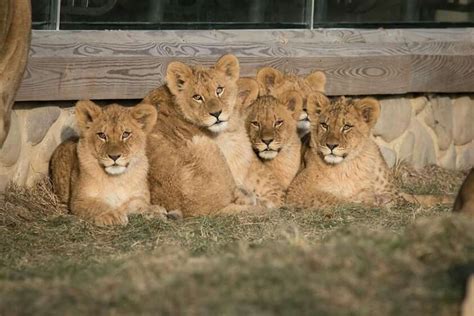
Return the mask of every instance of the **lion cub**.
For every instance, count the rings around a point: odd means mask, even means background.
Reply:
[[[271,96],[261,96],[249,108],[245,125],[254,155],[247,177],[248,186],[253,189],[262,205],[269,208],[283,206],[285,191],[300,168],[300,162],[301,142],[298,136],[296,127],[297,123],[297,118],[301,111],[302,105],[302,99],[297,92],[287,92],[278,99]]]
[[[300,138],[302,138],[310,132],[310,124],[307,106],[307,99],[310,94],[316,92],[325,92],[326,76],[320,71],[315,71],[309,74],[304,77],[291,74],[285,74],[277,69],[270,67],[264,67],[257,72],[256,78],[260,88],[260,95],[270,95],[278,98],[283,94],[289,91],[295,91],[299,92],[303,99],[303,107],[298,117],[298,122],[297,127]]]
[[[470,173],[466,178],[462,185],[454,204],[453,212],[458,212],[467,214],[474,215],[474,169],[471,169]]]
[[[258,85],[256,81],[250,78],[241,78],[237,81],[238,91],[235,107],[232,115],[229,120],[228,128],[221,133],[212,135],[212,138],[218,146],[225,158],[234,179],[236,185],[247,190],[252,190],[249,186],[247,175],[251,165],[255,159],[245,126],[245,120],[247,115],[247,111],[250,104],[255,101],[258,96]]]
[[[248,209],[248,205],[256,205],[254,197],[236,183],[226,158],[216,140],[228,131],[232,131],[234,127],[235,106],[238,99],[238,84],[240,69],[238,59],[232,55],[224,55],[211,67],[191,66],[178,62],[171,62],[167,68],[166,85],[153,90],[141,102],[150,103],[160,107],[156,126],[148,139],[148,155],[150,163],[149,181],[152,202],[160,202],[168,209],[181,211],[185,217],[192,216],[240,212]]]
[[[321,93],[313,93],[308,98],[308,110],[312,124],[310,148],[305,154],[305,167],[296,177],[290,186],[287,195],[287,202],[294,206],[317,208],[347,203],[359,203],[372,206],[383,206],[391,203],[405,200],[426,205],[430,205],[444,201],[444,197],[439,198],[434,196],[410,195],[399,192],[391,182],[389,169],[381,154],[377,145],[371,137],[371,131],[380,115],[380,106],[378,101],[372,98],[366,98],[358,100],[347,99],[342,97],[331,102],[328,98]]]
[[[54,190],[62,202],[67,203],[72,213],[91,221],[98,225],[105,225],[128,224],[128,214],[149,212],[164,216],[166,212],[163,207],[150,205],[150,195],[147,182],[148,162],[145,151],[146,147],[146,136],[152,129],[156,121],[157,111],[153,106],[144,104],[129,108],[123,107],[116,104],[112,104],[102,108],[90,101],[79,101],[76,105],[76,117],[80,135],[78,140],[68,140],[59,145],[53,153],[50,163],[50,173]]]

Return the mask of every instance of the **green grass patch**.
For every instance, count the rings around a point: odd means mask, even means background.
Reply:
[[[193,218],[180,221],[164,221],[134,216],[127,227],[99,228],[68,214],[49,192],[47,187],[43,185],[30,190],[11,187],[0,199],[0,315],[102,314],[229,315],[457,315],[463,298],[465,279],[474,271],[474,219],[452,215],[449,206],[425,209],[415,206],[387,209],[372,209],[350,206],[327,210],[297,210],[285,208],[260,214]],[[430,193],[454,193],[461,182],[463,174],[455,173],[451,178],[441,175],[429,182],[421,175],[407,177],[404,170],[398,179],[402,186],[418,193],[429,188]]]

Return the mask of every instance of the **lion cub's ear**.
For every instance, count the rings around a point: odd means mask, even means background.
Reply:
[[[319,92],[325,92],[326,78],[325,74],[323,72],[319,71],[314,71],[305,77],[305,81],[309,84],[312,90],[312,91]]]
[[[281,95],[280,100],[285,104],[292,114],[293,118],[294,117],[297,121],[303,109],[303,100],[301,96],[298,92],[294,91],[289,91]]]
[[[224,73],[228,79],[232,81],[236,81],[239,79],[240,73],[240,69],[239,62],[236,56],[235,56],[231,54],[228,54],[223,56],[217,61],[215,65],[215,69]]]
[[[193,74],[192,69],[188,66],[180,62],[172,62],[167,66],[166,79],[167,85],[172,94],[176,95],[183,91],[189,83],[189,81]]]
[[[373,98],[366,98],[359,100],[355,100],[354,104],[356,108],[359,112],[366,123],[372,128],[376,123],[380,115],[381,108],[380,105],[379,101]]]
[[[237,109],[241,111],[245,111],[258,97],[259,88],[256,80],[249,78],[241,78],[237,81],[238,87],[238,94]]]
[[[330,102],[326,95],[322,93],[318,92],[314,92],[309,95],[307,99],[307,111],[310,116],[313,115],[313,116],[318,115],[328,106],[329,106]]]
[[[262,89],[261,94],[264,95],[269,94],[271,89],[281,84],[284,80],[284,74],[280,71],[274,68],[270,67],[264,67],[257,72],[256,79],[261,89]]]
[[[145,132],[146,133],[150,132],[153,128],[155,126],[158,114],[156,108],[152,105],[144,103],[140,103],[132,108],[130,111],[131,115]]]
[[[98,105],[93,102],[89,100],[81,100],[76,103],[75,114],[79,129],[83,131],[87,130],[93,122],[95,120],[101,115],[102,109]]]

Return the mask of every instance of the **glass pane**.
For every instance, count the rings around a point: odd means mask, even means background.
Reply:
[[[31,0],[32,8],[32,29],[55,29],[56,25],[58,2],[60,0]]]
[[[222,28],[305,28],[305,17],[307,5],[311,0],[296,0],[292,1],[282,0],[139,0],[62,0],[61,15],[61,29],[199,29]]]
[[[389,27],[412,26],[440,26],[444,25],[449,26],[456,25],[463,26],[474,25],[474,0],[315,0],[314,22],[315,26],[356,26],[361,25],[368,26],[372,25],[376,27],[380,26]]]

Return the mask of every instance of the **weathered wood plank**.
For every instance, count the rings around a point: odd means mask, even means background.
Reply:
[[[95,57],[81,58],[72,61],[66,58],[45,57],[30,60],[21,89],[18,94],[17,100],[64,100],[91,99],[140,98],[152,87],[162,83],[161,75],[165,69],[161,60],[155,58],[131,57],[107,57],[99,58]]]
[[[332,95],[359,95],[382,94],[397,94],[406,93],[410,88],[409,84],[410,78],[410,56],[400,55],[398,56],[366,56],[360,57],[320,58],[316,61],[312,61],[316,69],[321,70],[327,75],[327,94]],[[307,59],[298,61],[296,69],[304,69],[309,62]]]
[[[356,29],[280,30],[167,31],[86,31],[34,32],[29,65],[16,100],[73,100],[81,98],[104,99],[124,99],[141,98],[151,89],[162,83],[167,64],[172,60],[179,60],[192,64],[202,63],[210,66],[221,54],[234,53],[240,58],[243,76],[253,76],[258,68],[269,65],[294,73],[307,73],[314,69],[324,70],[328,78],[327,92],[332,95],[387,94],[414,92],[465,92],[474,91],[474,41],[472,28],[458,29],[426,30],[420,29],[366,30]]]
[[[103,43],[108,45],[117,44],[132,44],[162,42],[195,43],[200,43],[204,44],[215,43],[219,44],[240,42],[277,43],[295,42],[342,43],[395,43],[418,42],[429,42],[436,41],[449,42],[472,41],[474,28],[456,28],[452,29],[328,29],[321,29],[309,30],[305,29],[291,30],[171,30],[149,31],[46,31],[37,30],[33,31],[33,38],[32,47],[44,45],[46,46],[55,45],[61,46],[74,45],[78,43]]]
[[[468,56],[442,56],[416,55],[412,57],[412,73],[411,80],[409,85],[411,90],[415,91],[434,92],[450,92],[465,91],[470,92],[474,91],[474,59],[472,55]]]
[[[168,58],[142,57],[137,58],[129,57],[101,58],[89,57],[79,59],[72,65],[67,59],[49,58],[36,59],[29,64],[23,84],[23,88],[20,92],[27,91],[28,95],[19,94],[19,98],[25,99],[33,94],[37,100],[47,100],[64,98],[73,100],[83,98],[105,99],[126,98],[141,98],[151,89],[162,83],[167,64],[172,60],[179,60],[194,64],[212,65],[216,59],[192,58]],[[266,66],[276,67],[287,72],[304,74],[316,69],[324,71],[328,78],[328,94],[337,95],[344,91],[351,91],[346,94],[367,94],[367,82],[373,82],[370,94],[385,94],[389,85],[391,93],[403,93],[407,88],[409,81],[407,70],[411,64],[408,56],[395,57],[391,56],[366,56],[364,57],[349,57],[287,58],[266,58],[244,57],[240,58],[242,76],[253,76],[259,68]],[[37,75],[42,77],[41,81],[36,80]],[[309,63],[312,67],[308,68]]]

